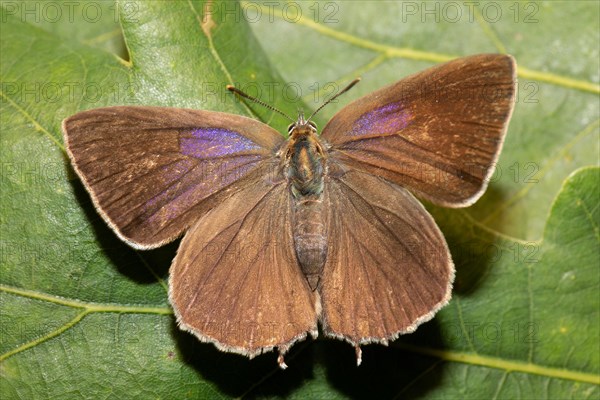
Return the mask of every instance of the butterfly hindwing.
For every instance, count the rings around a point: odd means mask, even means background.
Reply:
[[[227,199],[205,215],[186,233],[170,271],[170,299],[181,327],[193,333],[201,340],[214,343],[222,350],[253,356],[277,348],[284,353],[293,343],[306,337],[307,333],[317,336],[318,304],[315,293],[311,291],[297,261],[292,239],[290,193],[284,178],[274,179],[280,169],[275,165],[265,176],[254,181],[243,190]]]
[[[454,268],[444,237],[428,212],[407,190],[365,172],[349,170],[337,176],[330,176],[327,182],[326,200],[329,204],[331,216],[328,227],[329,239],[329,252],[324,269],[323,284],[321,288],[323,330],[325,335],[339,338],[356,345],[375,342],[384,343],[395,338],[400,334],[414,331],[419,324],[428,320],[450,299]]]

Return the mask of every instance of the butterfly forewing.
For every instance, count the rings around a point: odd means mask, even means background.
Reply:
[[[437,204],[452,207],[462,207],[474,203],[483,193],[500,151],[514,102],[516,66],[512,57],[507,55],[479,55],[458,59],[429,69],[374,92],[353,102],[336,114],[323,130],[322,136],[333,146],[331,157],[343,162],[350,167],[364,170],[406,187],[421,196]]]
[[[174,239],[195,222],[205,212],[220,201],[246,185],[248,180],[260,170],[261,164],[274,157],[274,152],[284,140],[274,129],[255,120],[230,114],[206,111],[159,107],[127,107],[100,108],[82,112],[68,118],[63,123],[66,144],[73,166],[89,191],[96,206],[107,221],[124,240],[137,248],[150,248],[159,246]]]
[[[253,356],[277,347],[282,353],[296,341],[304,338],[309,333],[317,335],[318,305],[315,292],[311,291],[297,261],[291,238],[290,212],[291,206],[290,192],[277,164],[235,196],[230,197],[201,218],[185,236],[170,271],[170,298],[181,327],[193,333],[202,340],[214,343],[223,350]]]
[[[338,176],[330,176],[327,182],[327,201],[330,205],[329,236],[329,252],[324,271],[323,284],[321,288],[323,329],[326,335],[341,338],[355,345],[376,342],[385,343],[403,333],[412,332],[419,324],[428,320],[449,300],[454,276],[454,267],[444,238],[431,216],[419,202],[405,189],[367,173],[350,170]]]

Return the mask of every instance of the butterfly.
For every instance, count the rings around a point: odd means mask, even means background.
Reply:
[[[83,111],[65,119],[62,125],[68,156],[102,217],[121,239],[136,249],[154,249],[184,235],[170,270],[169,296],[179,327],[222,350],[252,357],[276,349],[280,366],[286,367],[283,355],[297,341],[317,336],[320,322],[324,336],[341,339],[356,347],[357,363],[361,364],[361,345],[372,343],[386,344],[429,320],[449,301],[455,272],[448,246],[438,226],[414,195],[444,207],[467,207],[482,196],[499,155],[515,101],[516,65],[511,55],[483,54],[458,59],[428,69],[365,96],[340,109],[319,134],[315,123],[301,113],[288,129],[288,139],[269,126],[251,118],[221,112],[146,106],[116,106]]]

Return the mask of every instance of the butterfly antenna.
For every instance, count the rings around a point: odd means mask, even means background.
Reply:
[[[227,85],[226,88],[230,91],[240,96],[252,101],[265,107],[275,112],[276,112],[285,117],[292,122],[296,121],[290,117],[286,114],[272,106],[256,98],[251,96],[231,85]]]
[[[349,90],[361,80],[361,78],[357,77],[359,78],[356,78],[351,82],[343,89],[325,102],[314,112],[310,116],[306,121],[310,121],[314,115],[318,113],[319,111],[338,97],[343,94]]]

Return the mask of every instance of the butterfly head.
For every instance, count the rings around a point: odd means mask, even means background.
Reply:
[[[317,134],[317,127],[315,123],[309,120],[305,119],[303,110],[298,110],[298,117],[296,121],[288,126],[288,133],[290,137],[310,136],[312,134]]]

